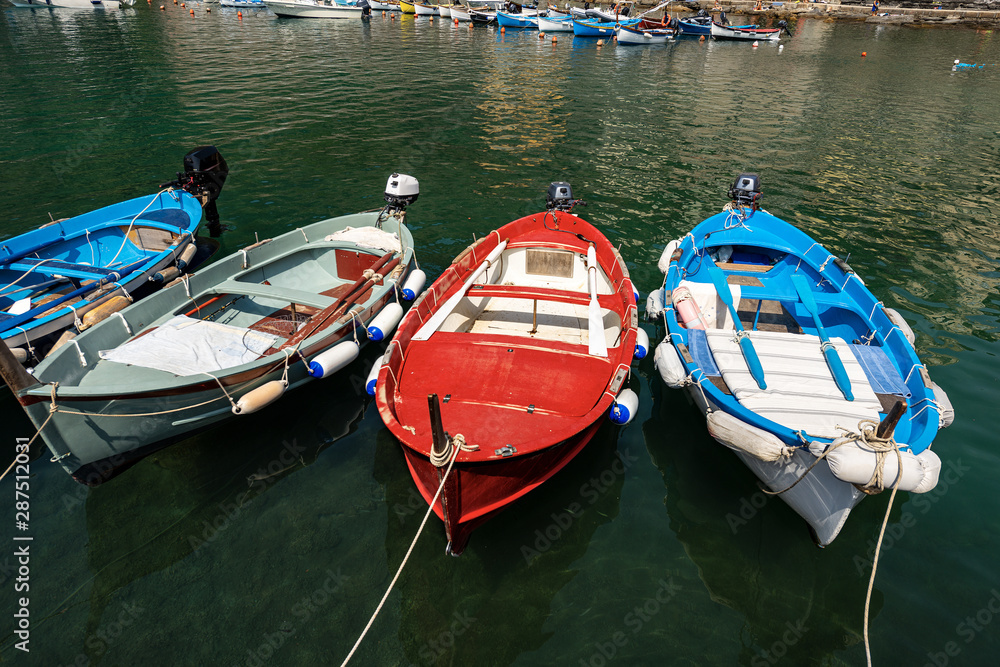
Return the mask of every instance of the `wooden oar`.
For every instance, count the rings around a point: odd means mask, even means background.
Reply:
[[[108,283],[117,281],[128,275],[140,265],[148,261],[144,259],[116,271],[100,280],[88,284],[46,303],[40,305],[22,314],[3,320],[0,324],[0,332],[8,331],[74,298],[84,296]]]
[[[741,333],[745,331],[733,302],[732,295],[724,274],[709,257],[704,262],[718,294],[727,307],[732,316],[736,330]],[[764,372],[759,357],[748,335],[738,336],[738,342],[751,374],[761,390],[766,389],[766,384],[764,378]]]
[[[836,349],[830,341],[822,325],[814,297],[805,277],[801,274],[795,274],[790,278],[797,293],[804,306],[811,316],[816,327],[818,335],[821,341],[821,347],[836,384],[849,402],[854,400],[849,379],[842,361]]]
[[[374,285],[374,275],[370,278],[360,277],[345,294],[331,305],[313,315],[309,320],[311,324],[293,335],[282,346],[283,348],[293,346],[312,335],[327,321],[332,318],[337,319],[349,308],[356,304],[357,298],[366,293],[369,281]],[[371,268],[376,274],[384,268],[393,269],[395,265],[386,263],[393,258],[394,252],[389,252],[374,264]],[[359,290],[362,285],[366,288]]]

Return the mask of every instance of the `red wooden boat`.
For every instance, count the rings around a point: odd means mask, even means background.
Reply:
[[[465,547],[472,530],[507,505],[543,483],[570,461],[593,437],[606,414],[622,424],[635,412],[635,396],[626,383],[637,340],[637,309],[632,284],[622,256],[594,226],[569,212],[574,203],[568,183],[554,183],[549,190],[549,210],[510,222],[467,248],[409,310],[384,356],[377,380],[376,401],[383,421],[402,444],[411,475],[429,505],[445,480],[434,509],[445,524],[449,554],[458,555]]]

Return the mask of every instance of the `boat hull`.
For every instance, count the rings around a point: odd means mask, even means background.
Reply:
[[[548,33],[557,32],[564,32],[573,33],[573,21],[571,16],[554,18],[540,16],[537,20],[537,26],[539,31]]]
[[[416,16],[439,16],[439,8],[435,5],[427,5],[418,3],[414,3],[413,5]]]
[[[742,26],[724,26],[714,21],[711,26],[711,34],[714,39],[718,40],[741,41],[778,41],[780,36],[780,29],[754,28]]]
[[[619,44],[626,45],[664,44],[673,39],[674,31],[668,28],[660,27],[641,28],[632,26],[619,26],[616,30],[617,39]]]
[[[597,38],[614,37],[616,25],[630,25],[638,22],[637,19],[622,21],[617,24],[613,22],[600,22],[584,19],[575,18],[573,24],[573,32],[576,37]]]
[[[296,18],[350,19],[358,19],[362,17],[363,9],[359,7],[332,4],[328,5],[318,1],[314,2],[303,0],[264,0],[267,7],[279,17]]]
[[[86,9],[109,9],[116,10],[120,8],[120,0],[15,0],[10,0],[15,7],[28,8],[63,8]]]
[[[498,11],[496,15],[496,20],[499,25],[504,28],[517,29],[534,30],[538,30],[538,21],[536,16],[526,16],[518,14],[510,14]]]

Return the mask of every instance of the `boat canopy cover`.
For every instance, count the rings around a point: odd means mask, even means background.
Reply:
[[[257,359],[273,346],[278,337],[250,330],[246,328],[199,320],[180,315],[173,318],[146,334],[133,339],[114,349],[100,351],[100,357],[105,360],[164,371],[180,376],[186,376],[214,372],[248,363]]]

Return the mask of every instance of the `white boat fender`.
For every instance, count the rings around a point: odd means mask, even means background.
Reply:
[[[638,291],[633,284],[632,288],[633,296],[634,303],[638,304],[639,303],[640,295]]]
[[[954,409],[949,397],[943,389],[936,383],[932,381],[932,389],[936,401],[940,407],[939,414],[939,428],[946,428],[953,423],[955,415]]]
[[[411,271],[403,285],[402,290],[402,295],[405,300],[410,301],[414,300],[418,294],[422,291],[426,282],[426,273],[419,269]]]
[[[663,339],[656,348],[654,352],[654,364],[665,384],[669,387],[677,389],[683,387],[687,376],[685,368],[675,347],[667,339]]]
[[[942,463],[939,457],[931,449],[926,449],[916,457],[924,472],[924,476],[921,482],[917,487],[913,489],[912,493],[925,493],[935,488],[937,484],[942,467]]]
[[[637,328],[637,339],[634,354],[635,359],[642,359],[647,356],[650,344],[649,337],[645,330],[641,328]]]
[[[318,378],[325,378],[344,368],[358,357],[360,350],[359,344],[353,340],[347,340],[337,344],[313,358],[309,365],[309,375]]]
[[[709,432],[711,436],[722,444],[735,451],[749,454],[762,461],[773,462],[789,458],[795,449],[787,446],[776,436],[769,432],[754,426],[726,412],[719,410],[715,410],[708,413],[706,419]]]
[[[830,451],[826,456],[831,472],[840,480],[851,484],[864,485],[870,481],[875,470],[877,458],[875,452],[870,448],[858,442],[848,442]],[[898,490],[910,492],[924,492],[916,489],[931,489],[936,483],[936,477],[940,469],[940,458],[928,451],[928,455],[922,459],[908,451],[901,451],[899,457],[902,461],[902,475],[899,481]],[[884,458],[882,475],[884,488],[890,489],[896,484],[899,468],[899,460],[894,452],[889,452]],[[933,471],[936,462],[937,472]]]
[[[282,380],[275,380],[266,383],[248,392],[236,402],[231,411],[236,415],[249,414],[255,412],[265,407],[282,396],[287,386],[286,382]]]
[[[378,376],[383,365],[383,358],[381,355],[373,365],[367,377],[365,386],[367,394],[371,396],[375,395],[376,391]]]
[[[885,307],[884,312],[892,324],[900,329],[906,339],[910,342],[911,346],[915,344],[915,335],[912,329],[900,313],[894,309]]]
[[[676,250],[678,250],[681,242],[680,240],[671,240],[667,245],[660,257],[657,265],[661,273],[667,274],[672,257]]]
[[[402,306],[395,301],[386,305],[370,323],[367,329],[368,338],[374,341],[380,341],[389,337],[402,318],[403,314]]]
[[[639,401],[639,397],[634,391],[629,388],[625,388],[620,392],[612,406],[608,416],[612,422],[621,425],[626,425],[633,419],[637,411]]]
[[[192,242],[188,244],[180,254],[176,263],[177,268],[182,271],[187,268],[190,264],[197,251],[196,244]]]
[[[168,283],[178,277],[182,271],[175,266],[171,266],[154,274],[151,280],[157,283],[163,284]]]
[[[656,321],[662,316],[664,309],[663,289],[657,289],[649,294],[646,301],[646,316],[648,321]]]

